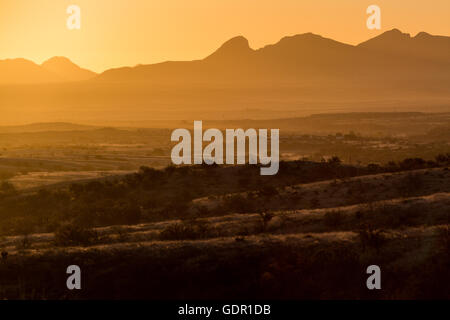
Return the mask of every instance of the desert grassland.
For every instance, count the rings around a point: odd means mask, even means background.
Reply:
[[[64,234],[31,234],[24,236],[6,236],[1,239],[0,246],[10,253],[6,263],[0,264],[0,295],[9,298],[64,298],[73,299],[96,298],[249,298],[355,298],[359,299],[448,298],[449,252],[450,176],[448,168],[431,168],[405,172],[387,173],[277,187],[264,194],[266,200],[264,211],[214,214],[214,209],[238,197],[252,201],[252,192],[237,193],[196,199],[192,203],[199,208],[208,208],[209,214],[133,225],[120,225],[95,228],[95,239],[83,245],[75,245],[62,242]],[[84,291],[68,292],[65,288],[65,268],[70,264],[80,264],[84,273]],[[379,264],[383,271],[383,291],[369,292],[365,287],[365,268],[371,264]]]
[[[107,123],[99,125],[82,125],[70,123],[38,123],[19,126],[0,126],[0,184],[6,180],[20,190],[67,182],[110,176],[136,171],[142,166],[157,168],[163,168],[170,164],[170,153],[174,143],[170,142],[171,131],[176,128],[192,129],[193,121],[144,121]],[[379,113],[356,113],[318,114],[294,118],[262,120],[216,120],[204,121],[204,128],[280,128],[280,159],[287,161],[306,159],[319,162],[337,156],[345,163],[354,165],[385,164],[391,161],[399,161],[409,158],[422,158],[426,160],[433,160],[435,155],[449,153],[449,113],[429,113],[409,112]]]

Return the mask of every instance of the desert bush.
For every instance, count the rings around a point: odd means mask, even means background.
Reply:
[[[417,224],[421,221],[416,220],[422,213],[426,211],[426,207],[422,205],[416,204],[412,206],[406,206],[387,204],[377,206],[372,209],[371,214],[367,216],[373,226],[381,228],[397,228],[403,226],[411,226]]]
[[[261,212],[259,213],[260,217],[260,230],[261,232],[265,232],[267,229],[269,222],[273,219],[274,215],[272,213],[268,212]]]
[[[407,158],[400,162],[399,163],[399,168],[402,170],[413,170],[425,168],[427,164],[426,161],[421,158]]]
[[[310,207],[313,209],[318,208],[320,204],[320,202],[318,198],[314,197],[310,199]]]
[[[328,163],[332,165],[335,165],[336,166],[341,164],[342,163],[341,159],[337,156],[335,156],[331,157],[331,158],[327,160],[327,164]]]
[[[171,224],[164,229],[160,234],[160,240],[194,240],[208,238],[210,234],[210,230],[209,226],[206,222],[200,221],[184,221],[183,223],[179,223]]]
[[[30,248],[31,246],[31,242],[28,234],[26,234],[22,236],[19,242],[16,246],[16,249],[19,250],[25,250]]]
[[[381,168],[382,167],[378,164],[377,164],[372,163],[367,165],[367,169],[369,170],[369,173],[377,173],[382,171]]]
[[[422,176],[418,174],[409,174],[403,178],[400,182],[398,188],[401,194],[405,196],[409,196],[414,194],[424,186],[424,181]]]
[[[83,227],[79,225],[73,224],[70,224],[59,227],[55,232],[54,236],[55,235],[54,239],[55,245],[60,246],[77,246],[81,245],[84,246],[88,246],[96,243],[98,239],[98,235],[96,231],[92,229]]]
[[[224,201],[223,205],[226,211],[226,212],[241,213],[246,213],[250,212],[254,210],[253,201],[252,199],[248,199],[243,196],[239,194],[235,194],[237,195],[227,196],[224,200]]]
[[[447,254],[448,255],[450,255],[450,229],[448,225],[447,225],[439,231],[438,238],[440,246],[442,247]]]
[[[198,216],[208,216],[210,213],[208,207],[207,207],[203,205],[199,205],[195,207],[195,209],[197,213]]]
[[[363,226],[359,231],[359,237],[362,247],[363,251],[364,251],[368,248],[372,248],[379,252],[386,242],[387,239],[384,235],[382,230],[375,230],[373,229],[369,226]]]
[[[339,226],[342,225],[344,219],[344,215],[339,211],[337,211],[333,210],[325,213],[323,221],[325,225],[325,226],[334,228]]]
[[[446,165],[450,164],[450,153],[446,153],[448,154],[441,154],[437,155],[435,159],[438,164],[441,165]]]
[[[265,186],[259,190],[259,196],[265,198],[269,198],[269,199],[277,195],[278,195],[278,191],[275,187],[270,185],[267,185]]]
[[[5,181],[0,183],[0,198],[13,195],[17,193],[16,188],[10,183]]]
[[[113,233],[117,234],[119,243],[120,242],[125,242],[129,239],[129,235],[126,228],[125,228],[121,226],[113,226],[111,230],[112,230]]]
[[[241,176],[238,180],[238,183],[241,188],[246,188],[250,185],[251,181],[250,177],[246,176],[242,177]]]

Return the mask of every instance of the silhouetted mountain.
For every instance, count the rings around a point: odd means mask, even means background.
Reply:
[[[397,29],[393,29],[365,42],[359,44],[359,47],[368,49],[376,52],[400,56],[404,58],[413,58],[443,63],[448,65],[450,62],[450,37],[431,35],[425,32],[418,33],[415,37],[411,37],[410,34],[403,33]]]
[[[62,57],[54,57],[39,65],[31,61],[24,59],[12,59],[0,60],[0,84],[31,84],[48,83],[85,80],[95,77],[96,73],[90,71],[79,67],[66,58]]]
[[[320,112],[426,111],[448,112],[450,107],[450,70],[449,37],[437,36],[421,33],[414,37],[392,30],[357,46],[345,44],[310,33],[281,38],[279,42],[254,50],[242,35],[229,40],[213,53],[201,60],[187,61],[170,61],[154,64],[110,69],[88,81],[68,82],[47,69],[28,62],[26,71],[14,74],[16,82],[36,82],[54,81],[59,83],[42,86],[0,86],[3,123],[50,121],[83,122],[94,119],[101,121],[129,121],[159,119],[260,119],[302,116]],[[0,70],[0,83],[10,80]],[[56,60],[53,65],[72,65],[64,61]],[[28,77],[32,69],[37,75]],[[64,67],[51,70],[66,70]]]
[[[99,76],[98,80],[123,82],[140,80],[159,84],[166,83],[180,83],[228,82],[237,83],[248,82],[252,83],[282,81],[296,84],[314,80],[347,82],[362,81],[380,82],[385,85],[386,79],[408,80],[412,77],[424,77],[428,81],[434,78],[447,79],[450,65],[450,37],[434,36],[422,33],[413,38],[394,29],[357,46],[345,44],[310,33],[283,38],[278,43],[255,50],[250,48],[248,40],[241,36],[232,39],[226,42],[214,53],[202,60],[179,62],[167,62],[158,64],[108,70]]]
[[[236,59],[249,58],[254,51],[250,48],[248,40],[242,36],[238,36],[231,39],[226,42],[216,51],[205,59],[206,60],[210,61],[223,62],[227,62],[231,60]]]
[[[92,78],[96,76],[96,73],[86,69],[81,68],[75,64],[67,58],[63,57],[54,57],[44,62],[41,66],[45,69],[57,75],[62,79],[69,81],[78,81],[87,80]]]
[[[61,81],[59,77],[53,73],[30,61],[25,59],[7,59],[5,60],[0,60],[0,84],[12,84],[35,83],[41,83]]]

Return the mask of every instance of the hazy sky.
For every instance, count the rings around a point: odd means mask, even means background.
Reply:
[[[413,35],[423,30],[433,34],[450,35],[450,0],[246,0],[0,0],[0,59],[23,57],[39,63],[53,56],[65,56],[82,66],[97,71],[118,66],[160,62],[166,60],[189,60],[202,58],[211,53],[227,40],[237,35],[245,35],[253,49],[277,42],[282,36],[311,32],[340,41],[355,44],[395,27]],[[380,5],[382,14],[382,31],[368,30],[366,26],[366,8],[372,4]],[[82,29],[69,31],[66,26],[67,15],[66,10],[71,3],[81,7]]]

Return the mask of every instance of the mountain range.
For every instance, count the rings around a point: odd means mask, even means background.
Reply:
[[[342,43],[310,33],[283,38],[278,43],[255,50],[251,49],[247,40],[243,36],[236,37],[226,42],[214,53],[202,60],[182,62],[168,62],[150,65],[142,65],[131,68],[121,68],[108,70],[99,75],[96,79],[111,81],[144,81],[156,83],[179,81],[190,82],[230,81],[234,83],[243,81],[272,83],[280,81],[290,83],[309,82],[315,80],[343,80],[356,77],[370,81],[375,79],[386,78],[409,79],[413,76],[432,78],[448,78],[450,62],[450,37],[433,36],[423,32],[414,37],[394,29],[368,41],[355,46]]]
[[[0,84],[19,84],[42,83],[77,81],[87,80],[96,76],[97,74],[89,70],[81,68],[72,62],[68,58],[62,57],[53,57],[40,65],[28,60],[20,58],[18,59],[12,59],[0,60]]]
[[[31,114],[41,107],[47,110],[46,115],[32,121],[80,121],[86,119],[111,117],[115,119],[170,118],[186,119],[200,115],[205,118],[216,117],[221,113],[220,118],[239,117],[249,117],[296,116],[324,111],[352,111],[355,107],[359,111],[373,111],[377,108],[384,111],[406,109],[410,111],[448,111],[450,104],[450,37],[431,35],[422,31],[415,36],[393,29],[358,45],[349,45],[311,33],[301,34],[282,38],[279,42],[257,49],[252,49],[247,39],[241,36],[230,39],[214,52],[203,59],[191,61],[168,61],[160,63],[110,69],[98,74],[79,67],[65,57],[54,57],[40,65],[24,59],[0,60],[0,93],[5,107],[11,118],[20,109]]]
[[[76,81],[93,79],[105,81],[141,81],[162,83],[168,81],[193,81],[230,80],[271,81],[278,79],[297,81],[303,77],[330,77],[346,75],[373,76],[373,71],[399,76],[398,72],[419,74],[424,76],[423,72],[433,72],[432,76],[448,72],[450,64],[450,37],[442,36],[435,36],[422,32],[413,37],[398,30],[393,29],[356,46],[345,44],[310,33],[302,34],[283,38],[278,43],[255,50],[250,48],[248,40],[240,35],[226,42],[215,52],[204,59],[193,61],[170,61],[154,64],[110,69],[100,74],[81,68],[65,57],[54,57],[39,65],[24,59],[14,59],[0,60],[0,84],[21,84]]]

